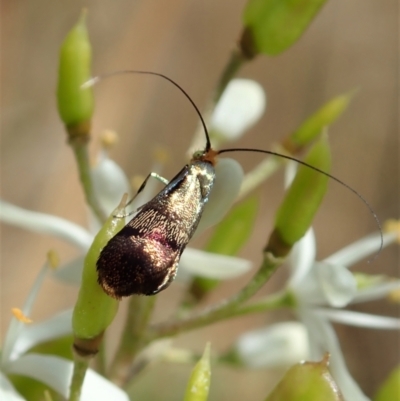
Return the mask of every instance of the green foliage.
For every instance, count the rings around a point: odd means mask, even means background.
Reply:
[[[243,15],[244,23],[249,32],[252,44],[250,45],[255,53],[264,53],[268,55],[276,55],[282,52],[295,43],[305,31],[319,10],[327,0],[250,0],[247,4]]]
[[[295,178],[292,183],[276,215],[275,228],[286,245],[292,246],[295,243],[303,236],[311,225],[315,214],[317,212],[327,188],[328,177],[306,166],[300,166]],[[331,164],[331,157],[327,138],[324,134],[319,141],[315,144],[306,157],[304,161],[309,164],[325,172],[329,172]]]
[[[288,150],[294,153],[300,150],[304,146],[308,144],[312,141],[322,132],[323,128],[328,126],[337,120],[347,108],[355,92],[353,91],[332,98],[319,109],[302,123],[299,128],[292,133],[286,141]]]

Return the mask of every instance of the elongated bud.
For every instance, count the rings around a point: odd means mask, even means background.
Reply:
[[[283,141],[283,145],[289,152],[293,154],[302,150],[302,148],[312,141],[321,133],[323,129],[337,120],[346,109],[355,92],[352,91],[333,98],[326,103],[318,110],[303,122],[298,129]]]
[[[206,401],[208,398],[210,383],[211,372],[210,363],[210,343],[207,343],[202,357],[196,365],[195,365],[188,383],[184,399],[184,401]]]
[[[280,207],[277,212],[275,220],[275,227],[265,251],[272,252],[273,255],[283,257],[289,252],[291,248],[306,232],[311,225],[315,214],[319,207],[327,188],[327,183],[329,178],[325,175],[306,166],[300,166],[296,175]],[[331,159],[327,136],[322,134],[321,139],[314,145],[305,159],[305,162],[325,172],[329,172],[331,164]]]
[[[118,208],[114,210],[104,225],[96,236],[85,258],[81,285],[78,297],[73,313],[73,319],[72,323],[75,340],[74,345],[75,350],[82,355],[90,356],[97,352],[104,331],[112,322],[117,312],[118,306],[118,301],[108,296],[97,282],[96,262],[102,249],[113,236],[123,228],[125,223],[123,218],[115,217],[124,213],[124,207],[126,203],[127,194],[122,200]]]
[[[270,0],[249,0],[244,11],[243,17],[245,29],[240,40],[240,46],[243,54],[250,59],[260,53],[264,53],[268,55],[276,55],[282,52],[295,43],[302,35],[326,0],[282,0],[278,1]]]
[[[328,368],[328,355],[320,362],[307,362],[299,363],[290,368],[285,375],[265,401],[278,401],[282,400],[289,401],[307,400],[308,401],[344,401],[342,396],[340,390],[330,374]]]
[[[93,93],[91,88],[82,89],[81,85],[89,79],[91,75],[91,47],[88,36],[86,25],[86,12],[85,9],[82,13],[78,22],[71,30],[66,37],[62,45],[60,53],[59,76],[57,94],[58,108],[61,119],[66,126],[70,135],[86,137],[89,133],[90,121],[94,107]]]

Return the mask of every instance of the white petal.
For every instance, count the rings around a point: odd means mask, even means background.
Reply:
[[[314,311],[319,315],[323,316],[334,322],[345,324],[352,326],[361,327],[365,327],[377,329],[400,329],[400,319],[390,317],[375,315],[352,311],[344,310],[336,310],[323,308],[319,308]]]
[[[17,358],[31,348],[41,343],[61,337],[72,333],[72,309],[60,313],[43,322],[31,325],[24,325],[18,337],[13,349],[10,359],[13,360]]]
[[[11,382],[7,379],[7,377],[3,375],[4,374],[0,372],[0,399],[4,401],[25,401],[25,399],[21,396],[19,394],[15,389]]]
[[[130,193],[130,187],[129,182],[125,174],[118,164],[103,153],[100,157],[100,160],[96,166],[91,171],[95,191],[99,202],[101,206],[108,216],[116,207],[117,207],[124,193]]]
[[[85,257],[85,255],[82,255],[60,266],[55,270],[53,272],[53,276],[62,281],[66,283],[75,285],[81,283],[83,266]]]
[[[359,261],[368,256],[376,254],[380,248],[381,240],[380,233],[376,233],[367,236],[340,250],[334,254],[325,259],[324,261],[333,265],[341,265],[349,267]],[[395,242],[397,234],[393,232],[388,233],[383,233],[383,248]]]
[[[342,393],[345,400],[358,401],[370,401],[368,397],[365,396],[358,385],[349,373],[335,333],[332,327],[326,319],[316,315],[309,311],[304,310],[299,313],[308,330],[311,341],[311,344],[317,343],[317,347],[311,347],[315,350],[320,350],[320,354],[314,354],[313,357],[317,360],[321,360],[325,352],[330,352],[330,359],[329,368],[338,386]]]
[[[243,274],[250,270],[252,266],[251,262],[245,259],[230,256],[215,254],[191,248],[186,248],[182,255],[180,263],[180,268],[194,275],[214,279],[221,279],[219,280],[234,278]]]
[[[18,227],[30,230],[35,232],[47,234],[60,238],[84,250],[88,249],[92,242],[93,236],[87,231],[80,226],[62,218],[42,213],[35,212],[20,208],[4,201],[0,200],[0,220],[6,223],[14,225]]]
[[[264,91],[261,85],[252,80],[246,79],[233,79],[228,85],[220,99],[215,109],[211,118],[210,131],[214,131],[230,140],[233,140],[241,136],[242,134],[259,120],[264,112],[266,105],[266,99]]]
[[[32,354],[22,356],[11,364],[9,372],[33,378],[44,383],[59,393],[66,398],[68,397],[70,383],[73,370],[73,364],[71,361],[58,357],[46,355]],[[126,393],[100,375],[89,369],[86,374],[81,396],[81,401],[111,401],[130,401]]]
[[[359,290],[352,303],[356,303],[369,301],[383,298],[389,295],[393,291],[400,290],[400,280],[395,280],[391,281],[377,284],[371,287]]]
[[[233,203],[234,203],[239,192],[244,175],[242,167],[236,160],[228,158],[223,158],[218,161],[215,170],[216,175],[215,182],[210,195],[208,203],[205,206],[203,214],[197,229],[197,234],[203,231],[207,228],[218,223],[230,209]]]
[[[3,351],[1,355],[1,361],[3,366],[6,366],[10,362],[11,356],[13,352],[14,346],[20,334],[24,328],[25,323],[24,323],[13,316],[6,334]],[[46,262],[40,271],[34,282],[33,286],[31,288],[24,305],[22,311],[25,316],[29,316],[33,307],[34,303],[36,299],[45,277],[48,271],[49,271],[48,262]]]
[[[301,240],[296,243],[290,255],[290,264],[292,272],[291,277],[288,284],[290,288],[294,289],[302,284],[301,283],[312,268],[315,260],[316,254],[316,242],[314,232],[311,227],[306,233]]]
[[[288,161],[285,169],[284,184],[285,188],[288,188],[292,182],[296,175],[297,171],[298,164],[296,162],[292,161]]]
[[[314,266],[322,289],[329,305],[336,307],[343,307],[349,304],[355,296],[357,291],[357,283],[355,278],[351,272],[346,267],[338,265],[333,266],[332,264],[316,262]]]
[[[309,358],[309,352],[307,332],[303,324],[296,322],[286,322],[272,325],[272,326],[249,332],[241,336],[236,345],[237,351],[242,360],[247,366],[254,367],[287,367]]]

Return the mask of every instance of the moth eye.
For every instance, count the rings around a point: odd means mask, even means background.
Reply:
[[[193,153],[193,157],[194,159],[198,159],[202,157],[204,155],[204,151],[202,149],[201,151],[197,151]]]

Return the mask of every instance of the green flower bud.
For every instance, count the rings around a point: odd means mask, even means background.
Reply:
[[[354,90],[353,91],[337,96],[330,100],[312,115],[302,123],[300,127],[286,139],[284,140],[283,145],[289,152],[294,153],[300,151],[302,147],[308,144],[316,138],[322,131],[324,127],[328,126],[338,119],[348,106],[348,105],[354,94]]]
[[[101,337],[104,331],[111,323],[116,315],[119,303],[116,299],[109,297],[103,290],[97,281],[96,263],[100,253],[103,248],[112,237],[124,227],[124,219],[117,217],[113,217],[124,213],[124,206],[126,202],[126,197],[125,195],[118,208],[112,212],[110,216],[95,238],[85,258],[81,285],[78,297],[73,313],[72,325],[75,338],[74,346],[79,352],[88,354],[97,352],[98,343],[91,344],[85,340],[99,339],[101,342]]]
[[[241,40],[241,44],[242,52],[250,58],[260,53],[264,53],[268,55],[276,55],[282,52],[295,43],[304,32],[326,0],[249,0],[244,11],[243,17],[245,28]]]
[[[210,343],[207,343],[202,357],[199,361],[195,366],[193,370],[187,386],[185,394],[184,401],[206,401],[208,398],[210,383],[211,372],[210,363]]]
[[[291,248],[306,232],[311,225],[315,214],[319,207],[327,188],[327,183],[329,178],[325,175],[306,166],[301,165],[281,205],[276,214],[274,231],[267,246],[266,250],[271,252],[276,256],[284,256],[289,252]],[[322,135],[321,139],[315,144],[308,154],[304,161],[309,164],[325,172],[329,172],[331,164],[331,159],[328,141],[326,135]]]
[[[292,366],[265,401],[296,401],[300,400],[315,401],[344,401],[339,389],[332,377],[327,367],[327,360],[325,359],[320,362],[310,362],[300,363]]]
[[[57,92],[58,108],[61,119],[68,128],[83,125],[88,125],[92,115],[94,107],[93,93],[91,88],[81,89],[81,85],[87,81],[91,75],[91,47],[86,26],[86,12],[84,9],[77,24],[71,30],[66,37],[61,48],[60,55],[58,88]]]

